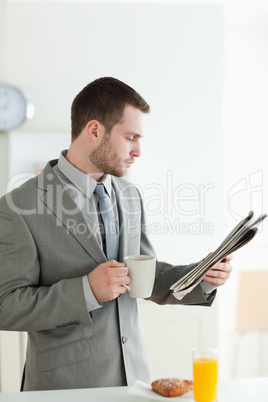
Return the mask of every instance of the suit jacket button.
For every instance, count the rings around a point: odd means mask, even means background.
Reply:
[[[127,337],[123,336],[122,339],[122,344],[125,344],[127,341]]]

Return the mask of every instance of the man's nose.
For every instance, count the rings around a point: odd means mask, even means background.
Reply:
[[[141,153],[140,145],[141,144],[137,143],[131,152],[131,156],[136,157],[140,157]]]

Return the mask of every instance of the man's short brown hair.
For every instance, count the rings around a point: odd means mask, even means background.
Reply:
[[[146,113],[150,112],[150,107],[147,102],[143,99],[141,95],[128,85],[117,79],[110,77],[102,77],[90,83],[79,92],[73,101],[71,109],[72,141],[74,141],[79,135],[83,129],[90,120],[97,120],[104,126],[107,133],[109,133],[114,125],[120,122],[126,105],[131,105]]]

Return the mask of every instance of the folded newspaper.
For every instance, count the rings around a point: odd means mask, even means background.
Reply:
[[[258,229],[257,227],[267,216],[266,214],[262,214],[255,218],[253,211],[250,211],[248,215],[237,225],[234,228],[214,252],[206,258],[193,269],[171,286],[170,289],[174,291],[173,294],[179,301],[188,293],[192,291],[196,287],[211,268],[217,263],[223,260],[228,255],[235,251],[249,242],[257,233]]]

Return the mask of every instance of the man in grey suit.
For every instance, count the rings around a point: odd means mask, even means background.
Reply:
[[[41,390],[132,385],[137,379],[150,382],[142,338],[138,327],[136,300],[129,297],[125,287],[130,281],[122,259],[127,255],[138,254],[156,255],[145,231],[143,204],[137,188],[122,178],[140,154],[140,142],[143,135],[143,115],[149,112],[149,106],[135,90],[122,82],[113,78],[105,77],[88,84],[74,99],[71,112],[72,130],[72,141],[69,149],[61,154],[59,160],[50,161],[39,175],[4,196],[0,202],[0,330],[28,331],[28,340],[23,390]],[[224,284],[231,272],[230,257],[223,262],[217,264],[197,287],[181,301],[177,300],[168,288],[195,265],[175,266],[157,260],[155,282],[151,300],[160,304],[194,304],[211,305],[216,293],[215,287]],[[95,189],[98,182],[103,184],[115,224],[113,234],[117,243],[113,258],[108,258],[108,249],[111,236],[104,231]]]

